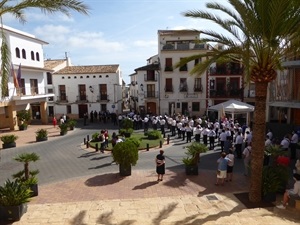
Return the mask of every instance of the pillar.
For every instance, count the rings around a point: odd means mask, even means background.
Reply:
[[[40,105],[40,112],[41,120],[42,124],[48,124],[48,120],[47,109],[47,102],[45,101],[43,102],[41,102]]]
[[[18,127],[18,120],[16,114],[17,116],[16,108],[15,110],[15,105],[13,104],[7,106],[7,115],[5,115],[9,118],[7,118],[9,122],[9,126],[10,130],[16,130],[20,129]]]

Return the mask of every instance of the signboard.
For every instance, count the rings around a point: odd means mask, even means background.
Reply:
[[[112,105],[112,108],[115,108],[115,105]]]

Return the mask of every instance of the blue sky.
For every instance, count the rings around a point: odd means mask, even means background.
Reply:
[[[44,57],[47,59],[61,59],[65,57],[66,52],[74,65],[98,65],[119,64],[122,72],[123,78],[128,85],[129,79],[128,75],[134,73],[134,69],[146,65],[146,59],[158,53],[157,38],[157,31],[167,29],[209,29],[212,27],[208,23],[200,20],[184,17],[181,13],[188,10],[201,9],[205,9],[205,3],[210,0],[84,0],[82,1],[90,7],[90,16],[85,16],[73,11],[71,18],[59,13],[50,15],[45,15],[39,11],[33,10],[26,11],[26,15],[27,23],[21,24],[16,20],[9,16],[4,17],[3,22],[6,25],[32,34],[41,39],[49,43],[49,45],[44,46]],[[218,3],[226,4],[227,0],[217,0]]]

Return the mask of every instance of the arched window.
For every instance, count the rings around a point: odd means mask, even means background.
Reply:
[[[19,48],[16,48],[15,51],[16,57],[19,58],[20,58],[20,52]]]
[[[37,51],[36,56],[36,60],[39,61],[40,61],[39,53]]]
[[[22,58],[25,59],[26,59],[26,53],[25,49],[22,49]]]
[[[35,60],[35,56],[33,51],[31,51],[31,60]]]

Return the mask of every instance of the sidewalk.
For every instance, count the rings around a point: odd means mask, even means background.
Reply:
[[[167,170],[163,182],[156,182],[157,177],[154,169],[150,171],[133,170],[132,175],[128,177],[120,177],[118,173],[101,174],[76,178],[46,185],[39,185],[39,196],[33,198],[28,205],[28,210],[20,220],[12,224],[17,225],[91,225],[95,224],[116,225],[120,224],[127,225],[177,225],[192,224],[199,225],[240,224],[244,225],[251,224],[271,225],[299,224],[300,218],[300,213],[292,209],[280,210],[275,207],[247,209],[232,193],[247,192],[249,180],[241,174],[236,174],[233,182],[229,182],[222,186],[214,186],[216,174],[212,171],[201,170],[198,176],[186,176],[184,171]],[[17,146],[30,144],[35,141],[35,131],[40,128],[45,128],[49,130],[49,139],[59,136],[59,130],[50,125],[32,125],[25,131],[16,132],[19,137]]]

